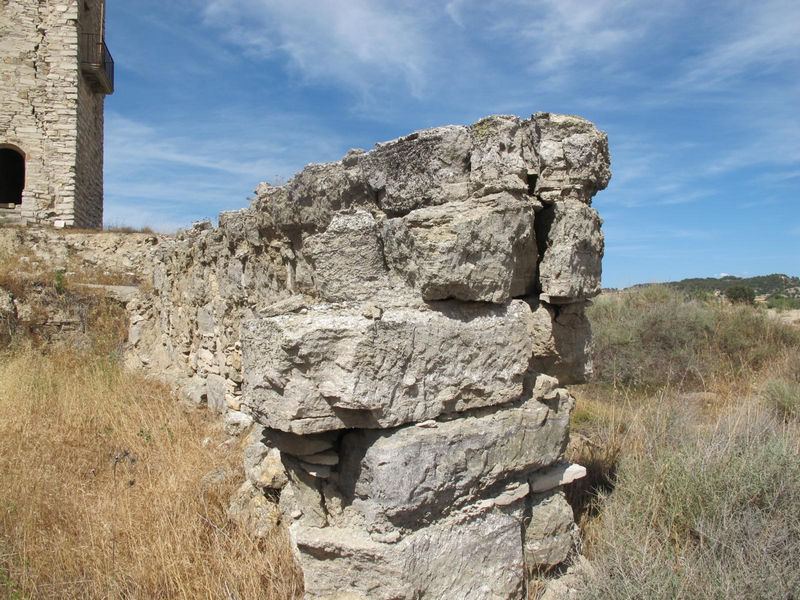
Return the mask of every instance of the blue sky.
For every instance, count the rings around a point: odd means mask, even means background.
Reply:
[[[338,160],[350,148],[367,148],[418,129],[447,124],[468,124],[495,112],[526,117],[537,110],[581,115],[609,134],[613,177],[607,189],[597,194],[593,204],[605,221],[604,285],[612,287],[726,273],[744,276],[781,272],[800,276],[800,2],[793,0],[736,1],[491,0],[107,0],[107,41],[116,62],[116,92],[106,100],[105,224],[148,226],[167,232],[245,205],[259,181],[283,182],[308,163]]]

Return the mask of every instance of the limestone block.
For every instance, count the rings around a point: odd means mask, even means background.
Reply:
[[[246,481],[238,490],[226,512],[228,518],[242,527],[252,536],[258,538],[267,538],[281,522],[281,514],[278,505],[266,498],[261,490],[255,487],[250,481]]]
[[[537,112],[527,123],[533,140],[534,149],[538,163],[538,177],[534,192],[545,202],[553,202],[569,198],[589,203],[596,192],[605,188],[611,176],[607,136],[604,132],[597,130],[593,124],[579,117]]]
[[[247,321],[244,326],[242,344],[244,377],[243,400],[267,427],[301,434],[354,427],[383,428],[434,418],[441,414],[506,403],[518,399],[523,393],[523,381],[533,349],[529,328],[532,313],[529,304],[516,300],[504,306],[450,302],[432,304],[432,308],[423,307],[387,306],[377,320],[363,315],[362,307],[315,306],[303,314],[289,314]]]
[[[284,186],[278,187],[263,183],[256,189],[257,199],[252,208],[267,211],[278,228],[285,232],[306,231],[324,231],[337,211],[354,207],[366,207],[373,203],[374,195],[368,188],[361,171],[356,162],[346,158],[336,163],[312,164],[307,166]]]
[[[276,448],[270,448],[260,442],[246,446],[244,450],[244,470],[249,481],[259,489],[282,489],[288,481],[285,469],[281,460],[280,451]]]
[[[585,314],[585,303],[578,302],[554,307],[541,302],[534,312],[535,323],[532,330],[535,348],[530,366],[534,371],[551,375],[558,378],[562,384],[577,384],[587,382],[592,377],[591,344],[591,325]]]
[[[263,428],[263,438],[269,445],[279,449],[281,452],[296,456],[302,456],[315,454],[327,451],[333,448],[334,445],[335,435],[328,433],[324,433],[305,435],[301,435],[268,428]]]
[[[553,463],[562,455],[567,439],[569,410],[555,411],[535,399],[518,406],[480,416],[470,415],[424,428],[411,426],[389,431],[373,430],[359,430],[344,434],[341,445],[342,463],[339,469],[340,487],[346,498],[352,498],[352,507],[365,515],[368,524],[387,518],[393,525],[416,527],[420,521],[436,518],[462,505],[474,502],[497,482],[509,480]]]
[[[218,414],[224,414],[228,408],[225,400],[225,396],[227,392],[227,383],[225,379],[219,375],[213,374],[209,374],[206,378],[206,394],[209,411],[210,410]]]
[[[526,521],[523,538],[525,563],[527,568],[537,568],[550,567],[560,564],[566,559],[577,540],[577,527],[574,521],[573,511],[561,490],[535,495],[531,498],[530,516]]]
[[[530,482],[531,488],[534,493],[539,493],[549,491],[557,487],[569,484],[578,479],[585,477],[587,473],[586,468],[580,465],[566,462],[560,462],[533,474],[530,478]]]
[[[341,591],[360,594],[372,600],[439,600],[445,598],[464,600],[515,600],[521,597],[523,586],[523,560],[520,540],[521,502],[508,507],[474,514],[464,513],[443,520],[417,531],[396,543],[381,543],[356,530],[331,527],[321,528],[308,527],[299,522],[290,526],[290,534],[299,551],[305,581],[306,599],[313,600],[330,597]]]
[[[541,298],[549,303],[558,304],[573,302],[596,296],[601,290],[601,265],[604,249],[604,241],[601,229],[602,221],[594,209],[576,200],[567,200],[551,205],[537,215],[537,232],[540,244],[544,249],[539,267],[539,277],[541,289]]]
[[[376,145],[376,149],[360,156],[359,161],[369,187],[377,195],[376,203],[390,217],[400,216],[420,207],[441,204],[451,201],[463,200],[467,197],[469,184],[469,160],[472,148],[472,142],[467,128],[462,126],[446,126],[416,132],[404,137]]]
[[[369,212],[359,210],[352,214],[337,214],[323,233],[308,237],[304,242],[304,252],[308,257],[314,270],[316,286],[320,299],[324,301],[363,300],[367,299],[389,286],[388,272],[384,260],[375,219]]]
[[[321,490],[321,480],[303,468],[303,463],[285,454],[282,458],[285,467],[289,482],[282,490],[280,500],[280,506],[282,513],[296,519],[305,526],[320,528],[328,526],[328,513]]]
[[[484,198],[419,209],[400,218],[388,219],[383,228],[384,250],[388,266],[405,284],[418,290],[424,300],[439,300],[449,298],[470,301],[506,302],[512,297],[525,295],[535,288],[537,257],[533,206],[507,193],[498,193]]]
[[[229,411],[225,414],[224,421],[224,430],[228,435],[235,436],[241,435],[248,427],[253,424],[253,418],[248,414],[238,411]]]
[[[522,193],[528,192],[528,183],[527,178],[529,166],[524,158],[531,153],[529,132],[523,127],[518,116],[496,115],[482,119],[470,126],[472,145],[470,160],[470,190],[473,195],[483,195],[501,192]]]

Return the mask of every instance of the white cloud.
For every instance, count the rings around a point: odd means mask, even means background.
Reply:
[[[425,84],[426,67],[430,53],[420,17],[424,6],[399,5],[383,0],[238,0],[205,0],[204,16],[206,24],[225,28],[228,39],[263,57],[273,57],[279,53],[288,57],[291,65],[307,80],[341,83],[354,87],[363,94],[369,94],[372,87],[386,81],[403,80],[413,94],[420,94]]]
[[[307,124],[298,123],[296,117],[289,115],[274,115],[266,122],[248,114],[216,114],[213,128],[204,130],[199,126],[190,130],[175,122],[157,125],[124,117],[112,111],[106,115],[105,169],[105,222],[120,225],[149,226],[162,230],[188,225],[186,215],[194,215],[188,219],[215,218],[219,211],[240,208],[248,204],[247,198],[260,181],[290,177],[304,165],[309,157],[327,160],[338,159],[337,136],[323,134]],[[268,132],[275,132],[280,143],[267,142]]]
[[[462,17],[461,10],[465,0],[452,0],[446,4],[445,9],[447,13],[453,21],[455,23],[460,27],[464,27],[464,22]]]
[[[738,78],[744,73],[761,74],[772,72],[782,68],[788,63],[800,64],[800,32],[797,27],[800,22],[800,5],[794,0],[765,0],[755,3],[735,3],[736,10],[729,26],[716,37],[712,37],[707,49],[696,57],[686,63],[686,72],[675,82],[674,86],[681,89],[708,90],[732,82],[738,84]]]
[[[532,60],[532,69],[541,74],[547,74],[558,79],[569,76],[568,70],[578,64],[602,65],[607,70],[618,70],[622,65],[622,61],[611,58],[636,59],[635,55],[625,57],[625,53],[637,42],[643,39],[650,28],[668,13],[662,3],[644,3],[633,0],[596,0],[592,2],[581,0],[513,0],[502,4],[502,9],[496,12],[505,16],[497,21],[495,28],[498,35],[514,40],[520,48],[526,48]]]

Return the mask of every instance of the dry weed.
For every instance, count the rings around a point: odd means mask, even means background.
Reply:
[[[123,371],[116,360],[98,353],[71,351],[67,347],[50,352],[27,348],[0,356],[0,569],[19,598],[67,598],[148,599],[161,598],[288,599],[300,596],[301,584],[284,540],[278,535],[265,541],[252,540],[225,520],[224,509],[239,481],[241,449],[229,449],[224,437],[203,412],[184,409],[162,384]],[[202,476],[214,467],[225,466],[230,476],[201,487]]]

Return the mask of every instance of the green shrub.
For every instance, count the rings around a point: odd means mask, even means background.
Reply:
[[[781,417],[787,422],[800,416],[800,382],[796,381],[792,381],[784,378],[773,378],[766,381],[763,387],[761,394],[767,405],[775,409]]]
[[[728,287],[725,291],[725,295],[731,302],[735,302],[749,304],[754,304],[755,298],[755,292],[752,287],[741,285]]]
[[[800,347],[800,331],[778,322],[752,307],[741,304],[730,305],[716,300],[701,301],[687,298],[683,293],[658,285],[600,296],[588,311],[594,335],[594,360],[595,380],[602,383],[654,390],[667,385],[687,389],[708,389],[714,380],[723,380],[741,376],[761,366],[788,349]]]
[[[796,598],[800,585],[800,466],[798,459],[800,440],[797,429],[788,428],[771,413],[740,410],[707,432],[674,411],[666,411],[662,408],[647,422],[652,434],[641,452],[624,458],[619,464],[616,488],[594,526],[591,557],[594,570],[581,597],[589,599],[729,599]]]
[[[788,310],[800,309],[800,298],[790,298],[779,294],[768,298],[767,303],[768,308],[775,309],[779,311]]]

